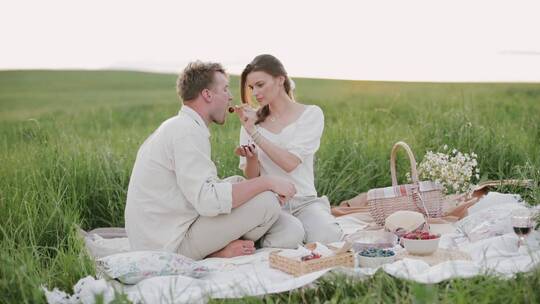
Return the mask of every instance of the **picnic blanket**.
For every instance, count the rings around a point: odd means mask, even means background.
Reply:
[[[297,277],[292,276],[269,267],[268,258],[272,249],[260,249],[253,255],[227,259],[219,258],[210,258],[199,262],[211,270],[207,276],[197,279],[184,276],[162,276],[146,279],[135,285],[123,285],[115,281],[109,281],[89,276],[82,279],[74,286],[74,295],[69,295],[55,288],[52,292],[44,288],[48,303],[94,303],[95,294],[101,294],[106,303],[113,299],[115,292],[123,292],[132,302],[160,303],[205,303],[210,298],[236,298],[282,292],[310,285],[318,279],[330,273],[338,273],[360,278],[367,278],[380,269],[364,268],[342,268],[328,269]],[[432,225],[432,230],[442,232],[439,248],[450,250],[458,250],[471,256],[469,260],[449,260],[434,264],[420,259],[405,258],[382,266],[381,270],[393,276],[422,283],[435,283],[454,278],[467,278],[484,274],[512,278],[516,273],[529,271],[540,265],[540,232],[534,230],[528,238],[529,245],[518,249],[517,236],[513,234],[509,219],[505,212],[517,208],[526,208],[519,196],[491,192],[469,209],[469,216],[454,224]],[[126,238],[107,239],[98,237],[93,240],[95,248],[104,248],[109,253],[129,250],[129,244]],[[369,220],[347,215],[337,219],[347,234],[370,228]],[[404,250],[396,245],[396,252]]]

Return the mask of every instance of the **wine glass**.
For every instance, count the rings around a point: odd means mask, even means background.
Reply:
[[[526,209],[519,209],[511,211],[511,221],[514,231],[518,237],[518,248],[525,243],[525,237],[531,232],[533,225],[532,217],[530,211]]]

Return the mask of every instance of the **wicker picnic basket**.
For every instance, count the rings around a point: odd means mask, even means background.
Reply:
[[[290,274],[296,277],[309,273],[337,266],[350,267],[354,267],[354,255],[352,251],[348,251],[341,253],[336,248],[329,247],[336,252],[336,255],[322,258],[305,261],[300,261],[279,255],[280,250],[271,252],[269,256],[269,263],[271,268],[274,268]]]
[[[405,142],[397,142],[393,147],[391,152],[390,163],[392,185],[391,187],[372,189],[368,191],[367,198],[369,209],[371,215],[379,225],[384,226],[386,217],[397,211],[403,210],[407,210],[419,212],[423,214],[427,217],[441,217],[443,212],[443,199],[442,186],[430,181],[419,181],[418,177],[416,161],[410,148]],[[396,173],[396,156],[397,150],[401,147],[406,151],[410,160],[412,184],[398,185]]]

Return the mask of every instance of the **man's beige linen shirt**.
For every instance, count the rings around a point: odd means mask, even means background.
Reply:
[[[213,216],[230,213],[232,206],[232,184],[218,179],[216,166],[211,159],[210,133],[202,118],[191,108],[183,106],[178,115],[165,121],[154,133],[149,136],[139,149],[129,184],[125,214],[125,223],[132,250],[157,250],[176,251],[190,226],[200,216]]]

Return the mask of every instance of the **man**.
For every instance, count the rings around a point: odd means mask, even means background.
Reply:
[[[220,64],[196,61],[189,64],[178,78],[177,91],[184,104],[178,115],[165,121],[154,133],[149,136],[139,149],[129,184],[125,214],[126,227],[132,250],[165,250],[179,253],[197,260],[210,256],[225,257],[251,254],[255,251],[254,242],[263,236],[278,218],[281,210],[280,203],[295,195],[296,189],[292,183],[276,177],[260,177],[248,180],[238,177],[221,180],[217,177],[216,166],[211,160],[210,134],[208,128],[209,123],[224,124],[232,98],[227,75]]]

